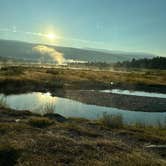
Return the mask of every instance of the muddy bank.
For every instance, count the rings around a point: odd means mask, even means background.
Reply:
[[[75,100],[88,104],[103,106],[109,107],[113,107],[121,109],[134,111],[149,112],[166,112],[166,99],[162,98],[145,97],[137,96],[133,96],[117,94],[109,93],[105,93],[94,91],[67,90],[65,91],[57,91],[55,94],[60,97],[63,97]]]
[[[135,84],[115,83],[112,85],[107,83],[95,82],[83,81],[71,82],[55,81],[51,80],[53,81],[28,80],[20,80],[10,79],[6,79],[4,80],[0,80],[0,93],[9,94],[16,94],[30,92],[49,92],[47,91],[54,93],[58,91],[77,90],[89,90],[93,89],[97,90],[114,89],[123,89],[127,90],[151,92],[162,93],[166,93],[166,86],[162,85],[155,85]]]

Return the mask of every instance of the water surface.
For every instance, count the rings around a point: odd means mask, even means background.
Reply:
[[[111,90],[100,90],[100,92],[109,93],[119,94],[124,95],[140,96],[147,97],[164,98],[166,98],[166,94],[160,93],[149,92],[139,91],[133,91],[125,90],[117,89],[113,89]]]
[[[121,114],[123,117],[125,123],[136,123],[136,122],[148,124],[157,124],[160,120],[160,123],[164,124],[166,120],[166,112],[162,113],[142,112],[138,112],[118,109],[116,108],[99,106],[86,104],[72,100],[64,98],[53,96],[52,97],[50,93],[44,93],[36,92],[32,93],[15,95],[10,95],[6,96],[6,101],[9,106],[14,109],[19,110],[30,110],[33,112],[39,113],[43,114],[43,106],[51,103],[53,106],[55,114],[56,113],[58,113],[66,117],[80,117],[90,119],[97,119],[101,117],[105,111],[106,113],[115,115],[116,114]],[[4,95],[0,95],[1,98]]]

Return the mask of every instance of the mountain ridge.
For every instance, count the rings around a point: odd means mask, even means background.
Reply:
[[[107,52],[102,49],[95,49],[89,49],[68,47],[60,46],[55,46],[47,44],[33,43],[19,41],[11,40],[6,40],[0,39],[0,56],[2,57],[6,57],[10,58],[27,60],[36,61],[41,61],[43,57],[40,53],[36,53],[31,49],[37,45],[45,45],[48,47],[53,48],[59,52],[61,52],[66,59],[70,59],[78,61],[98,62],[100,62],[115,63],[133,59],[133,58],[137,59],[146,58],[151,58],[155,56],[150,54],[136,53],[120,52],[120,51],[116,53],[115,51],[107,50],[109,52]],[[49,59],[44,59],[50,61],[51,59],[47,58]]]

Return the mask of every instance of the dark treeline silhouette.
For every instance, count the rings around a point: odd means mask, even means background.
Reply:
[[[137,59],[139,60],[133,59],[130,61],[119,62],[114,65],[116,67],[134,68],[140,68],[155,69],[162,69],[162,70],[166,69],[166,57],[155,57],[151,59],[143,58],[145,59]]]

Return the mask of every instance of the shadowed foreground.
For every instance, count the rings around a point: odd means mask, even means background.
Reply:
[[[102,119],[98,121],[91,121],[83,119],[78,119],[68,118],[68,119],[56,114],[47,114],[43,116],[33,114],[27,111],[17,111],[4,109],[0,109],[0,165],[10,166],[14,165],[23,166],[37,166],[68,165],[94,165],[98,166],[109,165],[129,166],[154,165],[165,165],[166,163],[165,156],[166,158],[166,153],[165,148],[151,148],[147,145],[166,145],[166,132],[165,128],[145,127],[137,125],[131,126],[125,126],[119,123],[116,125],[108,124],[108,119]]]

